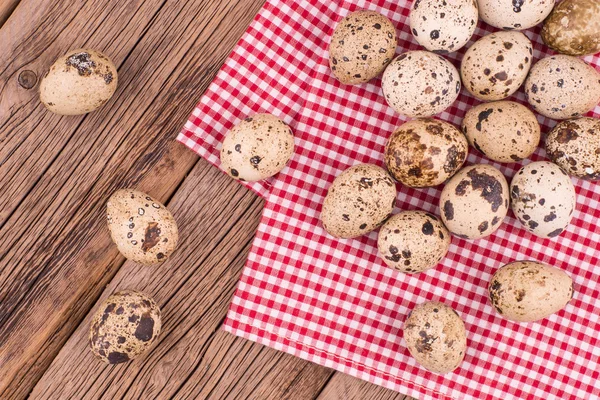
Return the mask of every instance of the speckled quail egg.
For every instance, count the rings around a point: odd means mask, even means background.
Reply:
[[[382,82],[383,94],[389,106],[399,113],[409,117],[428,117],[440,113],[452,105],[457,98],[461,87],[460,76],[455,67],[446,59],[433,53],[425,51],[410,51],[400,55],[391,62],[384,72]]]
[[[94,355],[106,363],[115,364],[126,362],[134,359],[149,349],[159,336],[161,329],[161,313],[159,307],[153,299],[144,293],[133,290],[124,290],[109,296],[99,307],[92,319],[89,334],[89,344]]]
[[[521,168],[513,178],[510,187],[512,209],[515,215],[528,231],[542,238],[552,238],[561,234],[569,224],[576,205],[576,195],[574,187],[569,177],[555,164],[545,161],[541,161],[528,164]]]
[[[56,60],[42,79],[39,86],[40,99],[46,108],[54,113],[62,115],[78,115],[88,113],[95,110],[107,102],[113,95],[117,87],[117,69],[111,60],[102,53],[88,49],[77,49]]]
[[[600,1],[596,0],[564,0],[556,5],[549,17],[545,20],[541,35],[542,39],[548,46],[561,53],[574,56],[578,56],[591,55],[600,52]]]
[[[518,322],[531,322],[543,319],[563,309],[571,300],[574,292],[572,280],[567,273],[557,268],[534,261],[517,261],[508,264],[498,269],[491,279],[489,287],[489,296],[491,303],[498,313],[507,319]]]
[[[263,180],[276,174],[284,168],[294,153],[294,138],[291,128],[283,121],[273,115],[262,113],[246,118],[228,132],[223,142],[220,154],[221,167],[232,177],[239,180],[253,182]]]
[[[484,101],[491,101],[504,99],[517,91],[526,79],[531,65],[533,49],[530,40],[523,34],[519,32],[496,32],[487,35],[477,41],[466,51],[461,64],[461,75],[464,86],[473,96]]]
[[[600,180],[600,120],[595,118],[588,118],[584,117],[561,122],[549,133],[546,139],[546,151],[549,158],[566,172],[571,175],[587,180],[596,181]]]
[[[178,230],[176,221],[163,204],[143,192],[131,189],[122,189],[115,192],[109,199],[107,203],[107,213],[108,227],[113,241],[123,256],[130,260],[146,265],[163,262],[173,253],[177,246],[178,238]]]
[[[358,84],[366,82],[381,74],[394,56],[397,44],[396,30],[391,21],[383,15],[377,12],[363,10],[352,13],[339,22],[333,33],[329,48],[329,61],[331,70],[338,80],[345,84]]]
[[[555,0],[477,0],[479,7],[479,14],[481,19],[494,27],[506,30],[513,30],[511,29],[521,30],[530,28],[542,22],[551,12],[555,4]]]
[[[530,105],[534,110],[547,117],[555,119],[566,119],[579,116],[593,109],[600,101],[600,74],[595,69],[579,58],[563,55],[557,55],[541,59],[534,65],[524,86],[526,96]]]
[[[450,0],[446,1],[432,0],[413,0],[409,18],[411,31],[416,41],[428,50],[441,54],[457,51],[467,43],[473,34],[478,22],[478,10],[476,0]]]
[[[403,336],[410,353],[421,366],[435,373],[444,374],[454,371],[464,359],[467,347],[466,330],[463,321],[455,310],[441,302],[431,301],[416,306],[409,314],[403,326]]]
[[[477,239],[490,235],[498,229],[507,214],[509,203],[509,189],[506,179],[499,170],[489,165],[472,165],[462,169],[445,185],[440,198],[440,205],[442,220],[450,232],[456,236],[466,239]]]
[[[451,242],[450,234],[440,220],[435,215],[421,211],[404,211],[392,217],[381,227],[378,238],[378,247],[380,255],[388,267],[407,273],[415,273],[424,271],[437,265],[446,255]]]
[[[462,124],[462,129],[470,144],[486,157],[499,162],[518,162],[528,157],[537,149],[540,139],[540,126],[534,114],[526,107],[518,103],[509,101],[497,101],[499,102],[484,103],[470,109],[466,114]]]
[[[392,179],[384,169],[378,166],[370,164],[360,164],[346,170],[336,177],[329,189],[324,201],[321,213],[321,220],[325,229],[330,235],[340,238],[353,238],[367,233],[379,227],[391,214],[396,202],[396,188]]]
[[[384,158],[387,169],[395,179],[410,187],[421,187],[434,186],[444,182],[458,171],[465,161],[468,151],[468,143],[463,134],[454,126],[446,122],[429,118],[413,120],[405,123],[395,130],[388,140],[385,150]]]

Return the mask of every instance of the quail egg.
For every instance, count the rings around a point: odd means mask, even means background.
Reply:
[[[597,0],[563,0],[556,5],[549,17],[545,21],[541,34],[542,39],[548,46],[561,53],[574,56],[582,56],[595,54],[600,52],[600,2]]]
[[[479,7],[480,18],[487,23],[497,28],[508,30],[514,29],[519,30],[528,29],[542,22],[551,12],[555,4],[555,0],[477,0]]]

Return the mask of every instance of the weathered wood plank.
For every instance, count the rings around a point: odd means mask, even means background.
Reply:
[[[317,400],[416,400],[410,397],[358,379],[342,373],[337,372],[332,378],[325,387],[319,396]]]
[[[10,16],[15,8],[16,8],[20,0],[2,0],[2,2],[0,2],[0,28]]]
[[[229,2],[190,1],[168,2],[152,20],[152,24],[120,68],[120,89],[108,106],[84,118],[79,126],[71,127],[71,119],[45,114],[40,105],[8,108],[14,116],[30,106],[30,116],[24,115],[23,123],[37,127],[34,136],[44,133],[46,141],[67,141],[55,145],[59,151],[39,174],[24,200],[20,200],[0,232],[0,262],[8,267],[0,270],[0,362],[3,372],[0,377],[0,398],[22,397],[28,393],[62,345],[122,263],[122,259],[111,244],[104,225],[104,203],[112,191],[123,186],[138,186],[162,200],[167,199],[196,160],[196,156],[172,141],[193,106],[263,1]],[[19,168],[33,171],[40,156],[24,157]],[[124,40],[117,36],[105,40],[119,52]],[[40,123],[56,119],[56,126],[47,125],[41,130]],[[19,184],[13,182],[2,188],[9,191]],[[3,75],[3,85],[9,80]],[[112,11],[106,18],[114,18]],[[6,110],[4,102],[0,108]]]

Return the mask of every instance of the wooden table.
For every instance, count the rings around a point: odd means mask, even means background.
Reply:
[[[259,8],[264,0],[93,0],[1,0],[0,5],[0,399],[18,399],[26,397],[55,399],[118,398],[396,399],[407,397],[225,333],[219,329],[245,260],[263,207],[263,201],[173,140],[192,109]],[[116,290],[132,287],[152,294],[163,309],[163,332],[152,352],[130,363],[110,367],[94,359],[86,344],[90,317],[98,303]],[[105,222],[105,202],[112,192],[125,186],[144,190],[167,204],[179,222],[181,242],[175,255],[159,267],[144,267],[125,260],[111,242]],[[119,69],[119,87],[113,99],[101,109],[86,116],[62,117],[48,113],[38,100],[37,80],[57,57],[78,46],[100,50],[111,57]]]

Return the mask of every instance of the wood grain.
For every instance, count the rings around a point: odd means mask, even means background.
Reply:
[[[4,23],[8,18],[9,18],[13,11],[17,6],[20,0],[3,0],[0,4],[0,28]]]
[[[337,372],[332,378],[317,398],[317,400],[363,400],[367,399],[372,400],[415,400],[410,397],[358,379],[342,373]]]

